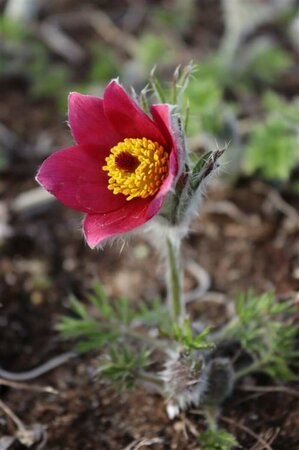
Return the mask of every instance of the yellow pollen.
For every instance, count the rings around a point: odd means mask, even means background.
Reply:
[[[127,138],[120,142],[110,150],[110,155],[105,158],[107,164],[101,168],[108,173],[109,180],[107,188],[115,194],[121,193],[125,195],[128,201],[136,197],[145,198],[155,195],[161,186],[168,173],[168,154],[164,147],[158,143],[144,137],[142,138]]]

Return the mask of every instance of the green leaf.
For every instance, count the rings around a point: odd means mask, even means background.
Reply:
[[[92,45],[91,50],[91,54],[92,58],[91,67],[89,73],[89,82],[94,83],[105,82],[112,78],[115,78],[120,71],[120,65],[112,46],[105,45],[97,40],[96,44]]]
[[[72,295],[70,298],[70,306],[74,313],[75,313],[80,317],[83,319],[89,319],[89,313],[87,310],[87,309],[84,304],[79,301],[76,297]]]
[[[194,339],[192,329],[192,325],[189,319],[185,319],[184,323],[182,327],[176,323],[173,324],[172,331],[172,336],[170,336],[188,350],[214,348],[214,343],[207,341],[207,338],[210,332],[210,328],[208,327],[198,334]]]
[[[240,294],[236,301],[236,317],[223,328],[221,335],[223,339],[233,337],[239,341],[245,352],[249,354],[253,360],[253,370],[261,370],[267,373],[278,381],[286,381],[294,379],[294,375],[290,367],[297,359],[295,343],[297,328],[293,320],[295,310],[292,302],[288,300],[278,301],[275,297],[274,292],[267,292],[257,296],[252,290],[245,294]],[[246,367],[239,372],[249,373]]]
[[[140,302],[137,308],[132,307],[126,298],[117,299],[113,301],[109,299],[100,282],[96,282],[93,293],[88,296],[88,300],[94,308],[90,308],[73,296],[70,297],[70,308],[75,317],[62,317],[57,326],[57,328],[64,337],[79,340],[76,346],[76,350],[81,351],[87,351],[99,349],[105,345],[109,345],[117,340],[121,338],[134,339],[138,342],[139,336],[138,332],[131,332],[130,327],[133,321],[140,321],[146,325],[153,324],[170,328],[170,319],[168,314],[162,307],[160,299],[154,299],[148,307],[145,303]],[[140,333],[140,341],[144,342],[144,336]],[[93,315],[95,307],[96,311],[95,318]]]
[[[80,353],[83,353],[95,350],[99,351],[100,349],[108,343],[110,344],[119,338],[119,333],[117,332],[106,332],[108,333],[99,334],[99,333],[94,337],[87,340],[83,340],[79,342],[79,343],[75,345],[75,350]]]
[[[188,100],[191,113],[188,119],[188,128],[186,128],[187,132],[192,136],[202,133],[208,133],[214,136],[219,133],[223,126],[224,109],[228,107],[224,104],[223,97],[223,88],[219,82],[219,73],[220,73],[218,65],[210,60],[207,60],[198,65],[196,74],[191,77],[185,92],[184,97]]]
[[[11,19],[3,15],[1,16],[0,17],[0,21],[1,39],[6,40],[5,39],[13,41],[22,43],[23,40],[30,37],[30,32],[28,31],[29,27],[26,27],[25,24],[24,24],[19,21]]]
[[[171,60],[173,54],[173,49],[163,40],[158,36],[152,33],[143,33],[143,35],[139,38],[137,42],[136,55],[136,59],[144,70],[145,73],[151,70],[153,66],[158,64],[163,61],[164,63]]]
[[[253,74],[254,77],[259,79],[266,83],[272,83],[285,71],[290,68],[290,66],[292,63],[292,59],[289,53],[281,48],[274,46],[263,48],[257,52],[247,68],[247,78],[249,73]]]
[[[67,317],[63,317],[59,323],[58,322],[57,329],[65,336],[63,337],[71,338],[83,336],[89,336],[94,334],[98,332],[98,324],[95,320],[91,319],[87,320],[79,319],[75,319]]]
[[[203,450],[232,450],[239,446],[239,445],[234,435],[223,429],[216,430],[210,430],[202,433],[198,439],[199,442],[203,448]]]
[[[166,103],[166,98],[164,90],[161,85],[158,79],[155,75],[154,73],[154,69],[153,69],[150,75],[149,81],[152,88],[156,96],[158,101],[161,103]]]
[[[207,346],[207,344],[205,341],[208,336],[210,333],[211,329],[210,327],[206,327],[199,335],[197,335],[193,342],[196,347],[197,348],[201,348]],[[213,346],[213,344],[209,343],[208,344],[209,346]]]
[[[122,390],[125,389],[129,389],[133,387],[137,378],[138,372],[140,369],[144,369],[148,364],[150,353],[148,350],[143,350],[136,352],[136,349],[130,346],[124,344],[121,346],[111,346],[108,354],[103,357],[98,372]]]
[[[193,190],[197,189],[200,179],[200,174],[201,174],[204,167],[205,167],[213,153],[214,152],[209,152],[198,158],[194,166],[193,166],[190,183]]]
[[[266,111],[266,117],[264,121],[255,125],[249,134],[248,145],[245,155],[244,168],[249,174],[259,171],[263,177],[270,179],[287,180],[292,169],[299,161],[298,143],[299,111],[299,99],[289,103],[276,94],[267,92],[264,97],[263,101]]]
[[[184,321],[184,330],[185,336],[184,336],[186,344],[189,345],[191,345],[193,342],[192,328],[191,325],[190,320],[186,319]]]
[[[130,308],[129,300],[126,298],[121,298],[116,300],[114,304],[115,314],[115,318],[121,323],[127,326],[132,322],[136,314],[134,310]]]
[[[108,296],[107,295],[103,287],[99,281],[97,281],[94,286],[94,294],[90,295],[88,299],[97,309],[103,317],[104,318],[110,318],[113,314],[113,309],[109,302]]]

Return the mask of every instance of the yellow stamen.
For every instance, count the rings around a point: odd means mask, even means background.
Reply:
[[[115,194],[121,193],[127,196],[127,200],[131,200],[136,197],[146,198],[152,196],[156,193],[167,176],[168,170],[168,153],[160,144],[144,137],[142,138],[127,138],[120,142],[110,150],[110,155],[105,159],[107,164],[101,168],[108,173],[109,178],[108,189]]]

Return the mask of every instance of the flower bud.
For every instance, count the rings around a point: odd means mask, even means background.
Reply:
[[[176,416],[180,409],[184,410],[191,405],[198,405],[202,398],[208,386],[205,373],[205,363],[203,355],[199,351],[181,350],[174,355],[166,362],[164,371],[160,375],[164,382],[164,387],[165,395],[169,401],[167,410],[170,418],[172,418]]]
[[[217,357],[217,358],[211,360],[207,366],[205,370],[205,374],[207,381],[207,388],[204,395],[203,404],[206,406],[217,406],[221,404],[231,393],[233,389],[234,385],[234,370],[230,359]]]

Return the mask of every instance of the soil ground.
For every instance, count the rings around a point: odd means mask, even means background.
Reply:
[[[147,301],[164,294],[162,270],[154,250],[140,237],[133,238],[122,250],[117,245],[93,252],[84,244],[80,229],[80,215],[54,202],[34,211],[14,212],[13,205],[19,195],[35,187],[34,174],[43,157],[42,150],[32,143],[45,131],[53,140],[53,148],[67,146],[72,141],[51,99],[33,99],[20,79],[2,79],[0,86],[0,122],[20,137],[20,144],[0,181],[1,204],[0,217],[3,234],[1,238],[0,280],[0,366],[14,372],[28,370],[69,349],[71,344],[62,343],[54,328],[58,318],[67,311],[69,293],[85,298],[95,280],[100,279],[111,299],[126,295],[135,304],[141,298]],[[184,244],[184,257],[196,260],[212,277],[210,300],[202,304],[203,317],[212,324],[219,324],[225,315],[225,306],[213,302],[220,296],[228,303],[239,292],[252,288],[259,292],[274,289],[278,295],[286,296],[299,290],[299,234],[297,213],[299,206],[299,197],[287,190],[280,192],[261,181],[243,178],[233,185],[217,182],[210,189],[198,219],[194,221],[190,235]],[[40,393],[0,385],[1,398],[26,425],[41,424],[46,430],[46,440],[42,445],[48,450],[118,450],[137,447],[139,441],[156,450],[191,450],[200,448],[195,435],[204,429],[204,421],[197,411],[191,411],[171,422],[167,417],[163,400],[140,389],[127,393],[118,393],[94,375],[98,356],[92,355],[73,359],[34,382],[57,389],[59,395]],[[290,393],[272,392],[254,393],[241,390],[245,386],[272,386],[271,379],[261,375],[243,380],[222,408],[222,425],[235,434],[244,449],[299,450],[299,398]],[[185,42],[192,47],[200,42],[203,48],[217,45],[222,28],[213,8],[219,8],[218,2],[202,1],[201,5],[206,22],[200,17],[192,25],[199,30],[196,34],[186,33]],[[2,437],[15,435],[15,425],[4,415],[0,415],[0,449],[22,450],[26,447],[17,441],[5,448]],[[66,13],[81,2],[53,1],[50,7],[44,9],[43,16]],[[89,6],[102,7],[117,22],[123,13],[122,2],[115,2],[112,8],[109,2],[90,2]],[[192,288],[194,280],[187,275],[185,290]],[[256,436],[272,443],[270,447],[263,446]]]

